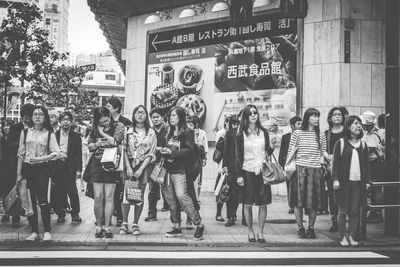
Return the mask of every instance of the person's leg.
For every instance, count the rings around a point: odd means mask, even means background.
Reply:
[[[68,196],[70,200],[71,206],[71,217],[76,219],[79,218],[80,208],[80,203],[79,196],[75,179],[75,175],[71,175],[66,182],[66,188]]]
[[[265,223],[267,216],[267,205],[261,205],[260,207],[259,205],[258,219],[259,227],[259,231],[257,235],[258,239],[263,239],[265,240],[263,231],[264,229]]]
[[[350,239],[350,235],[353,239],[356,235],[358,226],[359,218],[359,214],[361,202],[361,182],[352,182],[351,180],[350,184],[351,188],[349,202],[348,214],[349,220],[349,237]]]
[[[198,178],[197,189],[198,194],[197,195],[197,199],[199,199],[202,185],[202,176],[203,170],[202,170]]]
[[[98,228],[104,225],[104,220],[103,222],[104,214],[104,204],[105,196],[104,187],[105,187],[104,183],[93,183],[94,195],[94,212]]]
[[[339,205],[338,208],[338,218],[337,216],[338,222],[338,229],[340,237],[342,238],[346,236],[346,217],[348,209],[347,205]]]
[[[114,208],[114,195],[116,184],[109,183],[105,183],[104,186],[104,195],[105,203],[104,208],[105,226],[106,228],[110,226],[110,224]]]
[[[138,224],[138,222],[142,213],[143,209],[144,203],[139,204],[141,205],[135,205],[135,207],[134,211],[135,211],[133,224]],[[143,185],[142,186],[142,195],[144,195],[146,186],[145,184]]]
[[[168,176],[172,176],[172,177],[166,180],[164,185],[163,186],[165,194],[165,197],[169,207],[170,213],[170,219],[173,224],[174,224],[174,228],[180,229],[181,220],[180,213],[180,207],[177,199],[176,198],[174,186],[174,181],[175,183],[174,177],[171,175]]]
[[[122,204],[122,209],[123,219],[123,223],[128,223],[128,218],[130,210],[131,205],[129,204]]]
[[[121,224],[123,219],[122,208],[122,195],[123,187],[122,180],[121,177],[116,185],[115,184],[114,198],[113,202],[114,202],[113,212],[117,218],[117,226],[121,226],[119,225]]]
[[[53,176],[52,179],[54,186],[52,186],[51,201],[50,205],[52,206],[55,213],[58,217],[58,222],[61,222],[65,220],[66,211],[65,210],[66,204],[65,195],[67,194],[66,185],[66,179],[69,178],[65,176],[66,172],[67,171],[62,163],[58,164]]]
[[[169,210],[169,206],[165,196],[165,188],[162,186],[160,186],[160,189],[163,200],[163,206],[162,211],[166,211]]]
[[[331,216],[332,225],[329,230],[329,232],[337,232],[338,230],[338,223],[337,219],[338,213],[338,206],[335,201],[334,198],[333,180],[330,174],[327,180],[328,192],[329,207]]]
[[[157,218],[157,202],[159,198],[159,190],[160,192],[159,184],[150,179],[149,186],[148,202],[149,204],[148,217],[145,219],[146,221],[152,219]]]
[[[248,235],[249,239],[254,239],[255,237],[255,235],[253,229],[253,218],[252,209],[252,205],[250,205],[244,204],[244,211],[245,219],[247,224],[248,230]]]
[[[32,203],[33,211],[33,215],[29,216],[28,219],[29,224],[33,233],[35,233],[39,234],[38,223],[38,219],[37,200],[36,186],[31,186],[30,189],[30,195]]]
[[[50,232],[51,228],[50,223],[50,209],[48,201],[48,192],[49,180],[48,171],[43,167],[38,167],[36,180],[37,186],[37,198],[41,211],[41,216],[44,229],[45,232]]]

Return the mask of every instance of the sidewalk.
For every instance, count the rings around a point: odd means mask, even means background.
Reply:
[[[183,230],[183,238],[166,238],[164,234],[172,228],[169,219],[169,212],[158,212],[158,222],[145,222],[144,219],[147,215],[147,202],[145,206],[139,224],[141,236],[125,235],[119,235],[119,230],[115,226],[115,217],[113,221],[114,238],[110,239],[102,238],[97,240],[94,236],[95,230],[93,208],[93,200],[86,197],[80,191],[82,223],[72,223],[69,214],[64,225],[56,222],[57,215],[52,215],[52,245],[67,246],[101,246],[108,245],[127,246],[132,245],[139,246],[174,246],[239,247],[338,247],[339,234],[327,232],[330,226],[330,215],[319,215],[315,226],[317,236],[314,240],[298,238],[296,232],[297,227],[293,215],[288,213],[288,209],[286,197],[280,196],[273,196],[273,203],[268,206],[268,214],[264,234],[267,242],[263,245],[256,243],[249,243],[247,239],[247,227],[241,225],[241,205],[238,210],[238,220],[236,225],[225,228],[224,223],[215,221],[216,203],[212,193],[202,193],[200,197],[201,203],[201,213],[205,226],[204,241],[193,241],[194,230]],[[360,242],[360,246],[400,246],[400,237],[391,237],[383,235],[383,223],[367,224],[367,241]],[[11,223],[0,223],[0,244],[13,244],[23,242],[30,233],[26,218],[21,218],[21,226],[16,229],[12,228]],[[258,209],[253,207],[254,230],[257,234],[257,219]],[[223,217],[226,216],[226,208],[224,204]],[[186,215],[182,214],[182,219],[186,222]],[[162,204],[159,200],[158,207],[160,211]],[[132,214],[128,223],[132,223]],[[305,227],[309,226],[306,221]]]

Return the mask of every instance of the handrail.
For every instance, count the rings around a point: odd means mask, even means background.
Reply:
[[[393,209],[400,208],[400,204],[380,205],[370,205],[372,204],[366,206],[368,207],[366,208],[361,207],[360,210],[360,215],[359,230],[358,232],[359,236],[359,240],[365,240],[366,238],[366,222],[367,208],[369,209]],[[383,187],[400,186],[400,181],[380,182],[375,182],[371,181],[371,187]]]

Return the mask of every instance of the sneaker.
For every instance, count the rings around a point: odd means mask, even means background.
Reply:
[[[166,233],[165,236],[168,237],[182,237],[182,231],[181,229],[173,228],[173,230],[171,231]]]
[[[346,247],[349,246],[349,242],[346,236],[343,236],[342,240],[339,242],[340,246]]]
[[[290,214],[294,214],[294,208],[292,207],[291,206],[288,212]]]
[[[225,224],[226,227],[229,227],[235,225],[235,220],[230,218],[228,218],[227,222]]]
[[[25,239],[28,241],[35,241],[40,239],[39,235],[37,233],[33,232],[30,236]]]
[[[193,225],[191,220],[186,222],[186,227],[184,227],[188,230],[192,230],[193,229]]]
[[[103,238],[105,234],[104,229],[101,227],[97,226],[96,228],[95,237],[98,238]]]
[[[120,228],[120,235],[123,235],[128,234],[129,230],[128,229],[128,224],[127,222],[123,222]]]
[[[73,216],[72,218],[72,222],[74,222],[81,223],[82,221],[82,219],[78,216]]]
[[[224,222],[225,221],[223,217],[219,215],[215,217],[216,221],[220,222]]]
[[[315,233],[314,228],[309,227],[307,230],[307,234],[306,232],[307,238],[311,239],[315,239],[316,238],[316,234]]]
[[[194,236],[194,240],[199,241],[203,240],[204,238],[203,234],[204,230],[204,225],[200,226],[197,226]]]
[[[135,235],[140,235],[140,231],[138,225],[136,224],[132,224],[132,234]]]
[[[45,232],[44,234],[43,241],[51,241],[52,239],[52,238],[49,232]]]
[[[357,241],[356,242],[350,234],[348,240],[349,238],[349,244],[352,246],[358,246],[359,244]]]
[[[63,216],[58,216],[57,221],[57,223],[65,223],[65,217]]]
[[[307,236],[306,232],[303,226],[300,226],[297,231],[298,236],[301,238],[306,238]]]
[[[153,216],[149,216],[145,218],[146,223],[147,222],[150,222],[157,221],[157,218]]]
[[[106,238],[113,238],[113,234],[110,227],[106,227],[105,229],[104,227],[104,234]]]

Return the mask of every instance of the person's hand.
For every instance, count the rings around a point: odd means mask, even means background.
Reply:
[[[143,173],[143,169],[139,168],[133,175],[134,178],[139,179],[139,178],[142,174]]]
[[[244,186],[244,181],[243,177],[238,177],[237,180],[237,184],[240,186]]]
[[[17,173],[16,182],[19,183],[21,182],[23,178],[21,173]]]
[[[133,172],[132,168],[128,167],[126,173],[127,171],[127,175],[129,179],[132,179],[133,177]]]
[[[82,173],[79,171],[77,171],[76,174],[76,178],[77,180],[82,178]]]
[[[95,146],[96,148],[104,146],[103,145],[103,141],[99,140],[95,143]]]
[[[368,183],[364,186],[366,186],[366,190],[369,190],[371,186],[372,185]]]
[[[171,155],[172,154],[172,150],[169,148],[162,148],[160,151],[161,154],[166,155]]]
[[[203,159],[202,166],[206,166],[207,160],[208,159]]]
[[[36,158],[30,158],[29,161],[30,164],[34,164],[39,163],[39,160]]]
[[[98,128],[98,132],[102,135],[104,132],[104,127],[99,125]]]
[[[273,150],[276,146],[277,142],[277,137],[275,136],[271,138],[270,142],[270,146]]]
[[[340,184],[338,180],[335,180],[333,183],[333,189],[336,190],[340,188]]]
[[[223,173],[227,173],[228,171],[227,167],[223,167],[222,169]]]

